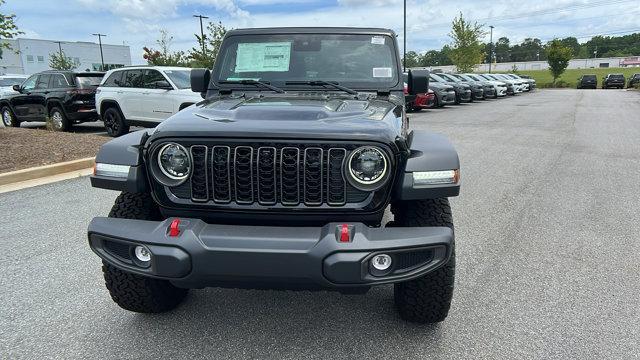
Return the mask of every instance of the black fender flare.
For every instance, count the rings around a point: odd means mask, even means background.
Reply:
[[[458,196],[460,189],[460,179],[454,184],[443,184],[426,186],[414,187],[413,180],[413,172],[439,171],[450,170],[460,170],[460,164],[458,154],[453,145],[446,137],[440,134],[422,130],[414,130],[409,135],[407,139],[408,151],[409,155],[404,164],[404,168],[399,173],[399,178],[394,189],[395,193],[395,198],[401,200],[417,200]]]
[[[121,178],[97,175],[95,174],[90,177],[92,187],[137,193],[148,191],[148,183],[142,154],[144,146],[149,135],[147,130],[139,130],[113,139],[101,146],[96,156],[96,164],[100,163],[118,165],[125,165],[130,167],[127,178]]]

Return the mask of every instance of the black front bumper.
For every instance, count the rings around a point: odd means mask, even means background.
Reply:
[[[304,288],[345,289],[406,281],[423,275],[434,270],[447,262],[451,253],[454,237],[452,230],[446,227],[408,228],[370,228],[361,223],[347,223],[350,242],[340,242],[343,224],[331,223],[321,227],[285,227],[213,225],[198,219],[181,219],[178,236],[169,236],[169,227],[174,218],[163,221],[147,221],[98,217],[93,219],[88,228],[89,243],[93,251],[105,261],[123,270],[142,275],[169,280],[176,286],[188,288],[200,288],[210,286],[262,288]],[[370,259],[381,252],[392,256],[392,270],[381,276],[374,276],[370,271]],[[138,245],[145,245],[152,254],[151,265],[146,268],[136,265],[132,249]]]

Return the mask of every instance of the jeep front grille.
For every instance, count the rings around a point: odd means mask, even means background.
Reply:
[[[200,145],[191,145],[190,150],[193,160],[193,174],[188,182],[170,190],[181,199],[187,190],[192,201],[197,202],[205,202],[212,201],[218,204],[228,204],[233,203],[241,205],[257,204],[267,206],[271,205],[294,206],[319,206],[324,205],[337,206],[364,201],[369,194],[349,186],[343,174],[344,163],[348,152],[355,146],[339,147],[324,145],[292,146],[288,144],[267,144],[260,146],[239,144],[210,146]]]

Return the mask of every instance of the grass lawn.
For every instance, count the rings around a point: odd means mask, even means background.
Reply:
[[[640,73],[640,68],[636,67],[631,67],[627,68],[600,68],[578,69],[568,69],[563,73],[559,79],[568,83],[572,87],[576,87],[578,78],[582,75],[587,74],[596,74],[598,82],[598,87],[601,87],[603,77],[610,73],[620,73],[624,74],[626,80],[635,73]],[[539,85],[542,84],[551,83],[553,79],[551,73],[547,70],[531,70],[529,71],[518,71],[519,74],[528,75],[534,78]]]

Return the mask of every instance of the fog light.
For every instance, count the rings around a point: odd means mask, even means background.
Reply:
[[[143,263],[148,263],[151,259],[151,254],[149,250],[145,247],[143,246],[136,246],[134,252],[137,259],[138,260]]]
[[[373,268],[379,271],[385,271],[389,269],[392,263],[392,260],[390,256],[386,254],[380,254],[375,256],[371,259],[371,263],[373,267]]]

